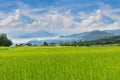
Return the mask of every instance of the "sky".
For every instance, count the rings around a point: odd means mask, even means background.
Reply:
[[[94,30],[107,30],[120,29],[120,0],[0,0],[0,32],[16,31],[18,30],[22,31],[41,30],[45,30],[55,32],[74,33],[79,33]]]

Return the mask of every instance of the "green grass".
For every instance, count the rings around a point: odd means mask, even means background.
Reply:
[[[118,46],[105,46],[103,47],[9,47],[11,48],[5,47],[1,47],[0,50],[0,80],[119,80],[120,78],[120,47]]]

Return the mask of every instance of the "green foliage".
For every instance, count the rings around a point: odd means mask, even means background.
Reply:
[[[0,34],[0,46],[8,46],[12,45],[12,41],[9,39],[8,39],[6,34]]]
[[[11,48],[4,47],[6,48],[2,47],[0,49],[0,79],[3,80],[119,80],[120,78],[120,74],[119,76],[120,70],[120,47],[118,46],[108,46],[104,47],[9,47]]]
[[[108,37],[105,38],[97,39],[98,40],[86,41],[81,41],[67,42],[61,42],[60,45],[63,46],[86,46],[97,45],[101,45],[114,44],[120,44],[120,36],[113,36],[111,37],[106,38]]]
[[[24,45],[28,46],[32,46],[32,44],[31,43],[27,43]]]
[[[43,46],[48,46],[49,44],[47,42],[43,42]]]

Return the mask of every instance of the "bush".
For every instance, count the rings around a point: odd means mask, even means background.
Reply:
[[[9,39],[8,39],[6,34],[0,34],[0,46],[8,46],[12,45],[12,41]]]

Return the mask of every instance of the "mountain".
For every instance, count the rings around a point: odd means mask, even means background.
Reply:
[[[112,33],[112,30],[111,32],[109,31],[110,32],[105,31],[101,31],[95,30],[94,31],[81,33],[75,34],[64,36],[60,36],[60,38],[76,38],[80,40],[93,40],[97,39],[102,38],[113,36],[116,34]]]
[[[31,40],[27,43],[31,43],[33,45],[42,45],[44,43],[42,42],[52,43],[59,44],[61,42],[70,42],[79,40],[80,39],[72,38],[55,38],[57,39],[53,39],[41,40]]]
[[[26,34],[31,33],[31,31],[10,31],[12,32],[7,32],[8,37],[13,38],[19,38],[19,36]]]
[[[109,33],[105,31],[93,31],[91,32],[85,36],[82,37],[82,40],[94,40],[107,37],[114,36],[114,34],[113,33]]]
[[[51,37],[58,36],[55,34],[51,33],[44,30],[41,30],[37,31],[15,31],[9,32],[7,33],[9,37],[14,38],[38,38]]]
[[[62,43],[61,46],[86,46],[99,45],[119,45],[120,47],[120,36],[112,36],[110,37],[102,38],[94,40],[88,41],[77,41],[68,43],[67,41],[67,43],[65,42]]]
[[[58,36],[59,34],[57,35],[44,30],[40,30],[38,31],[13,31],[8,33],[8,37],[12,38],[10,39],[16,39],[14,38],[21,39],[25,39],[23,40],[28,39],[29,39],[28,42],[36,44],[38,44],[38,45],[43,43],[45,41],[51,43],[56,43],[65,42],[69,42],[81,40],[86,41],[94,40],[98,39],[103,38],[114,36],[119,36],[120,34],[120,30],[108,30],[102,31],[96,30],[82,33],[78,33],[64,36],[60,36],[56,38],[52,38]],[[47,39],[44,39],[45,38]]]
[[[91,32],[85,32],[83,33],[72,34],[70,35],[64,36],[60,36],[60,38],[75,38],[82,39],[82,37],[87,35]]]
[[[106,30],[106,32],[111,33],[117,36],[120,35],[120,30]]]
[[[93,30],[95,31],[81,33],[68,35],[66,36],[61,36],[57,39],[48,40],[50,39],[46,40],[33,40],[29,41],[29,43],[36,44],[36,45],[38,44],[42,45],[41,44],[45,41],[49,43],[55,43],[66,42],[79,41],[77,40],[89,41],[98,39],[103,38],[114,36],[117,34],[111,32],[114,32],[112,31],[103,31]]]

